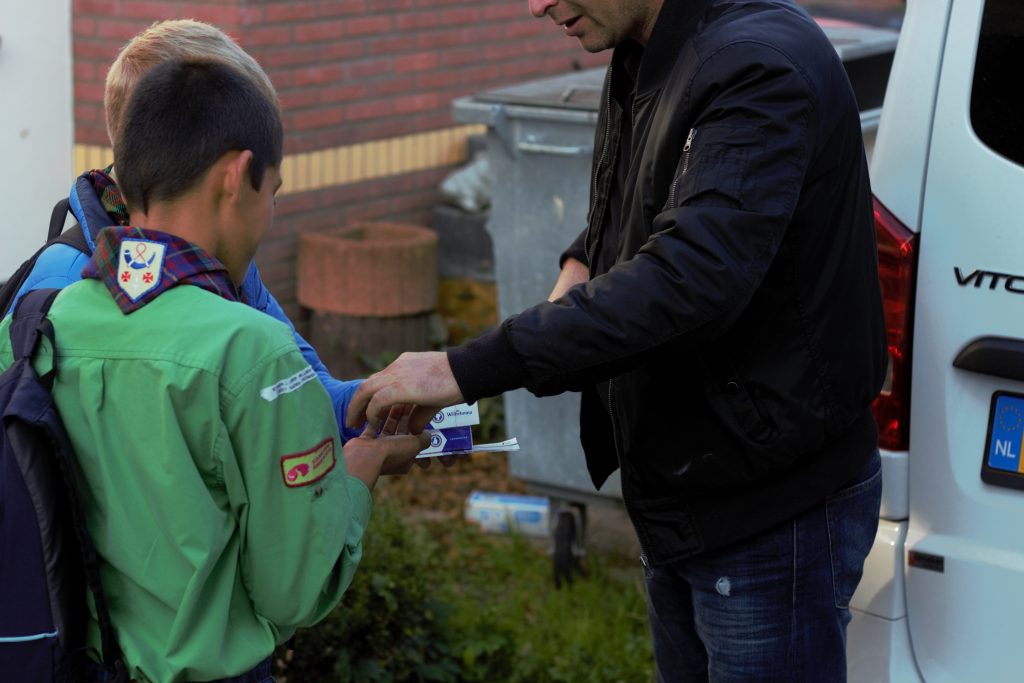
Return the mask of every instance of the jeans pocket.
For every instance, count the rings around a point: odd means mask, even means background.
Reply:
[[[881,498],[882,480],[879,458],[875,456],[872,460],[874,468],[869,467],[867,476],[856,483],[835,493],[825,501],[835,605],[839,609],[847,609],[862,575],[864,562],[873,544],[877,531]]]

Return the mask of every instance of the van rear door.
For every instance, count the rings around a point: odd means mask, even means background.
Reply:
[[[1024,614],[1024,399],[1024,97],[1019,68],[1024,62],[1024,4],[1016,0],[966,0],[953,3],[944,50],[922,208],[912,367],[906,593],[911,641],[918,666],[927,681],[1021,681],[1024,656],[1021,625]]]

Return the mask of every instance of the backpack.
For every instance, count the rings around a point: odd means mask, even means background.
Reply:
[[[66,244],[89,256],[92,252],[87,242],[80,226],[76,223],[65,231],[61,233],[70,205],[69,199],[65,198],[56,203],[52,212],[48,232],[47,241],[35,254],[21,264],[15,272],[0,288],[0,321],[7,315],[16,296],[31,272],[37,260],[44,250],[54,243]]]
[[[83,680],[86,663],[85,631],[89,616],[85,591],[91,591],[100,626],[103,660],[114,681],[127,681],[100,581],[97,554],[87,531],[77,492],[73,450],[51,395],[56,365],[40,377],[33,368],[32,359],[43,335],[56,350],[54,329],[46,314],[60,290],[48,289],[29,292],[17,304],[9,329],[13,355],[12,365],[0,375],[0,415],[3,429],[0,444],[0,677],[5,681],[62,681]]]

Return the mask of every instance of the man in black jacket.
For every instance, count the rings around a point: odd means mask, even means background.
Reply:
[[[418,403],[421,424],[436,407],[525,387],[538,396],[581,390],[581,438],[596,487],[619,467],[625,504],[641,540],[656,658],[660,680],[844,680],[845,632],[851,598],[876,531],[881,488],[876,426],[869,409],[886,372],[887,356],[869,185],[856,103],[840,59],[808,14],[788,0],[753,2],[734,0],[528,0],[535,16],[547,16],[591,52],[614,47],[597,125],[588,226],[566,253],[551,299],[504,321],[498,330],[446,353],[406,354],[362,385],[350,406],[349,424],[376,420],[391,404]]]

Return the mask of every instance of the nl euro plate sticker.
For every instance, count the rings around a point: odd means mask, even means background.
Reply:
[[[1024,397],[1011,394],[1000,394],[995,397],[991,418],[987,454],[987,463],[990,468],[1016,474],[1024,474],[1024,460],[1021,456],[1024,443]]]

